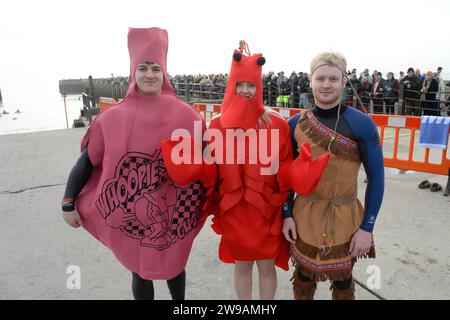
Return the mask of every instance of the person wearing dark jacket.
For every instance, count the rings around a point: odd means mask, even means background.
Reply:
[[[383,112],[383,97],[385,89],[384,88],[384,81],[382,78],[382,74],[381,72],[377,72],[374,76],[374,80],[371,93],[373,104],[373,113],[382,114]]]
[[[372,90],[372,86],[367,77],[363,77],[361,80],[361,82],[358,91],[358,95],[360,96],[361,100],[361,101],[366,109],[368,110],[370,102],[370,98],[369,97]]]
[[[423,81],[421,91],[420,89],[421,94],[422,112],[423,115],[427,115],[440,116],[440,112],[438,100],[436,98],[436,94],[438,91],[438,82],[434,79],[431,71],[428,71],[425,76],[425,80]]]
[[[355,105],[353,99],[355,95],[356,94],[352,91],[354,87],[357,93],[358,93],[360,89],[360,85],[361,87],[360,81],[357,77],[355,69],[354,68],[350,78],[346,85],[347,95],[347,101],[346,101],[348,106],[357,107],[357,101]],[[351,82],[353,86],[350,85]]]
[[[299,78],[296,72],[294,71],[293,71],[290,76],[288,82],[288,88],[290,91],[292,102],[292,107],[296,107],[298,106],[295,100],[297,100],[294,98],[299,96],[299,89],[297,85]]]
[[[413,68],[409,68],[406,76],[401,79],[400,83],[402,83],[405,85],[404,90],[405,112],[401,114],[411,115],[420,115],[420,95],[421,83],[417,77],[415,76],[415,72]]]
[[[308,104],[308,98],[310,81],[309,80],[308,75],[306,72],[302,75],[304,76],[299,80],[300,102],[300,108],[305,109],[303,108],[307,108]]]
[[[394,76],[393,72],[388,72],[387,75],[387,79],[384,83],[385,89],[384,95],[386,108],[386,114],[394,114],[394,106],[398,99],[399,82],[398,80],[394,78]]]

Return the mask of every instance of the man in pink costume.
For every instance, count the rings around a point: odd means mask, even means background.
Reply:
[[[97,239],[110,248],[118,260],[133,273],[133,294],[136,299],[154,299],[153,280],[166,279],[173,299],[184,299],[185,283],[185,268],[193,241],[204,223],[204,219],[199,210],[204,198],[201,183],[197,181],[181,186],[173,182],[168,175],[161,153],[158,148],[161,140],[169,138],[176,129],[185,129],[193,135],[196,120],[205,131],[205,123],[195,110],[177,98],[168,80],[166,65],[168,42],[167,31],[157,28],[141,29],[129,28],[128,43],[131,64],[129,89],[123,101],[99,114],[95,119],[83,138],[81,145],[82,155],[70,174],[63,202],[64,220],[73,227],[82,226]]]

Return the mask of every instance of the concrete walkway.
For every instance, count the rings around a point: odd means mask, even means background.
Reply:
[[[131,273],[118,263],[111,252],[82,229],[72,229],[65,224],[61,217],[60,204],[68,174],[79,154],[79,142],[86,129],[72,129],[0,136],[0,217],[2,221],[0,236],[0,299],[132,299],[131,288]],[[397,170],[387,169],[385,199],[374,231],[377,253],[376,260],[360,261],[355,268],[355,278],[365,285],[374,271],[380,273],[380,288],[373,291],[387,299],[450,299],[450,251],[449,247],[450,213],[450,198],[443,197],[441,192],[435,193],[417,188],[418,183],[425,178],[445,185],[447,177],[415,173],[398,174]],[[209,220],[194,243],[187,269],[188,276],[186,298],[191,299],[235,299],[233,284],[233,266],[221,263],[217,256],[218,238],[211,229]],[[292,288],[289,280],[292,274],[292,268],[288,273],[278,269],[278,284],[277,299],[292,299]],[[79,266],[81,271],[81,289],[68,290],[66,286],[67,268],[72,265]],[[164,281],[155,281],[156,299],[170,299],[170,294]],[[329,283],[320,283],[317,294],[317,299],[330,299]],[[357,299],[378,299],[361,287],[357,286]],[[364,199],[364,171],[361,170],[359,180],[359,198]],[[253,295],[257,296],[256,284]]]

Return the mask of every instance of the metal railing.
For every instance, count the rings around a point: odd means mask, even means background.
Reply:
[[[399,89],[392,91],[393,96],[387,96],[386,91],[374,96],[371,92],[358,87],[359,100],[353,90],[349,87],[344,88],[343,101],[350,106],[357,107],[362,105],[371,113],[386,114],[409,115],[418,115],[427,114],[446,115],[450,111],[449,104],[450,92],[439,92],[439,97],[436,99],[425,99],[423,95],[418,91],[406,89],[404,83],[399,83]],[[263,86],[263,98],[265,106],[296,108],[311,108],[315,102],[312,93],[311,88],[302,87],[289,81],[278,87],[276,81],[264,81]],[[223,99],[226,85],[221,82],[217,83],[202,83],[189,81],[185,82],[174,80],[172,85],[178,97],[191,104],[199,102],[220,103]],[[96,94],[90,94],[98,105],[98,97],[110,97],[118,100],[124,98],[128,88],[128,84],[109,84],[94,80],[93,85]],[[428,96],[437,94],[438,92],[429,92]],[[418,98],[411,97],[411,92]]]

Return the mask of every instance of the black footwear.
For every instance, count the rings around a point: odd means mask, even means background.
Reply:
[[[437,183],[433,183],[431,186],[430,191],[433,192],[441,191],[442,190],[442,186],[441,185]]]
[[[425,180],[421,182],[418,186],[418,188],[422,189],[426,189],[431,187],[431,183],[427,180]]]

